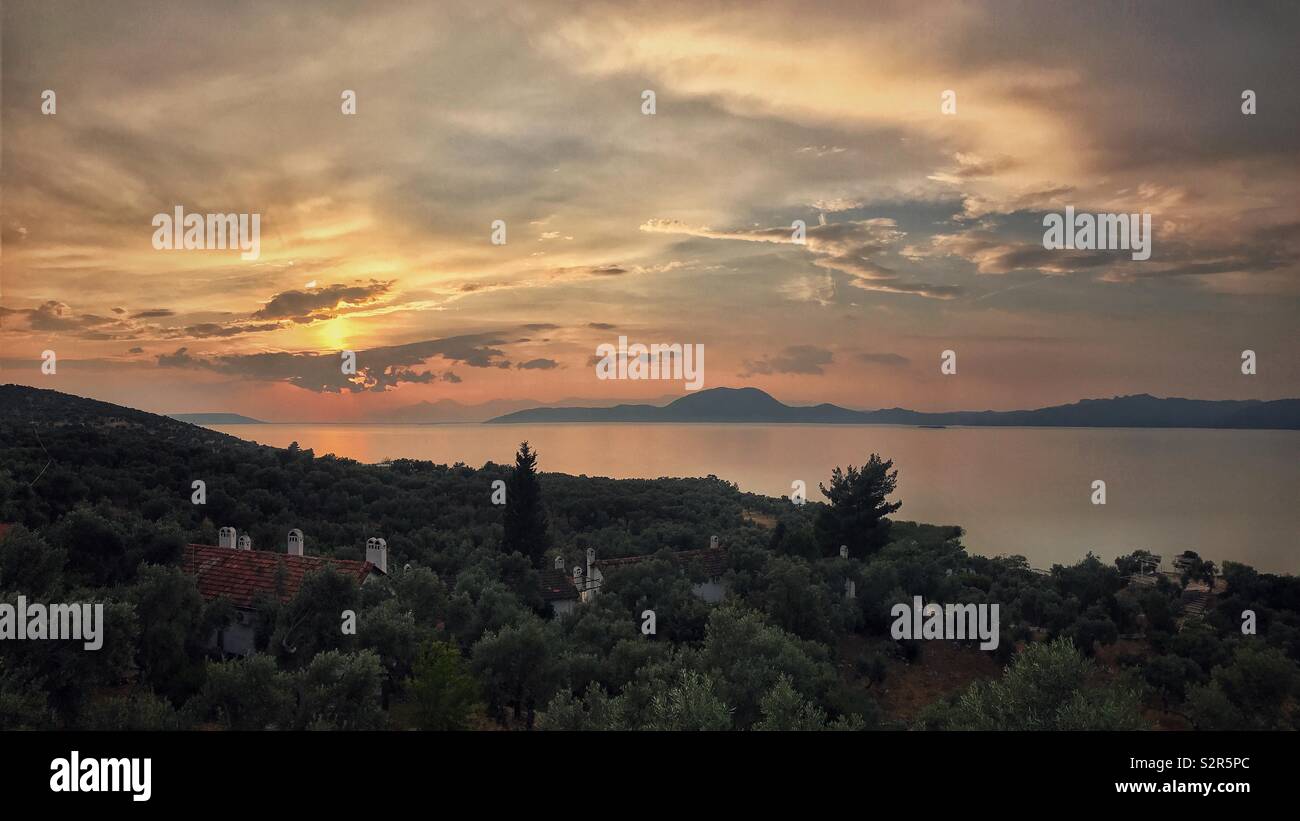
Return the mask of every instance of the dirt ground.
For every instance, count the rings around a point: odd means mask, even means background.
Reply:
[[[960,691],[975,681],[999,677],[1003,668],[985,651],[951,642],[934,642],[925,644],[919,658],[910,664],[897,660],[891,661],[885,680],[873,689],[890,718],[909,723],[926,707],[954,692]]]
[[[769,514],[758,512],[745,510],[741,512],[745,521],[751,522],[765,529],[771,529],[775,527],[777,523],[776,517]]]

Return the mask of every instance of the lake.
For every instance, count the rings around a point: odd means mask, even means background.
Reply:
[[[896,518],[964,527],[968,551],[985,555],[1022,554],[1036,567],[1075,562],[1090,550],[1107,561],[1141,547],[1164,556],[1166,567],[1173,555],[1189,548],[1214,561],[1236,560],[1270,572],[1300,573],[1300,432],[1181,429],[945,428],[839,425],[477,425],[262,424],[211,426],[216,430],[278,448],[297,440],[301,447],[371,463],[401,457],[480,466],[485,462],[511,463],[518,444],[527,439],[539,452],[543,471],[625,478],[715,475],[738,484],[742,490],[774,496],[790,495],[793,480],[806,481],[809,500],[822,500],[816,483],[828,482],[832,467],[864,463],[872,451],[893,459],[899,474],[897,497],[904,503]],[[1093,480],[1106,482],[1106,505],[1091,504]]]

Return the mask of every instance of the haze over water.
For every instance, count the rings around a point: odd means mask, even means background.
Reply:
[[[828,481],[833,467],[864,463],[872,451],[893,459],[899,474],[897,497],[904,503],[896,518],[965,527],[967,550],[983,555],[1022,554],[1036,567],[1076,562],[1090,550],[1106,561],[1140,548],[1164,555],[1166,567],[1173,555],[1189,548],[1214,561],[1237,560],[1263,571],[1300,573],[1300,472],[1297,468],[1300,432],[1178,429],[947,428],[829,425],[477,425],[262,424],[211,427],[229,434],[281,448],[296,440],[301,447],[367,462],[404,457],[480,467],[484,462],[511,463],[518,444],[527,439],[539,452],[543,471],[620,478],[717,475],[749,492],[788,497],[794,479],[806,481],[810,500],[823,500],[816,484]],[[1091,504],[1091,483],[1098,478],[1106,481],[1107,505]]]

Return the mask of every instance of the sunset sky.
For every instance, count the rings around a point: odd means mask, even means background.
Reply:
[[[589,361],[601,342],[703,343],[706,387],[754,385],[787,402],[930,410],[1034,407],[1131,392],[1215,399],[1300,397],[1300,97],[1295,4],[1101,3],[475,3],[4,3],[3,31],[0,378],[163,412],[230,411],[275,421],[352,419],[420,401],[583,398],[634,401],[683,393],[680,382],[599,381]],[[1152,214],[1152,258],[1135,262],[1126,251],[1044,250],[1042,216],[1065,210]],[[233,250],[155,251],[152,218],[180,206],[188,212],[261,213],[261,258],[245,261]],[[362,379],[351,383],[338,366],[340,349],[355,350]],[[958,375],[940,375],[940,352],[957,351]],[[1257,351],[1258,374],[1240,374],[1241,350]],[[41,375],[43,350],[57,352],[58,374]],[[807,244],[790,242],[794,219],[808,223]],[[507,222],[507,244],[489,242],[495,219]],[[356,91],[356,115],[341,113],[341,92]],[[1244,89],[1256,92],[1258,113],[1241,113]],[[43,90],[56,92],[57,113],[41,114]],[[656,92],[656,114],[642,114],[642,91]],[[956,92],[956,114],[941,113],[943,91]]]

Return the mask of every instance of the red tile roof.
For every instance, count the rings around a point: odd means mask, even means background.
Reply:
[[[578,598],[578,591],[571,578],[561,569],[549,569],[540,571],[541,596],[544,601],[548,601]]]
[[[238,607],[250,607],[257,593],[275,595],[277,587],[277,568],[284,567],[280,601],[287,601],[296,595],[306,574],[311,571],[329,565],[343,575],[353,578],[360,584],[372,572],[380,572],[371,562],[337,559],[315,556],[298,556],[269,551],[243,550],[204,545],[189,544],[184,549],[183,570],[197,577],[198,591],[207,599],[225,597]]]
[[[8,523],[0,523],[0,540],[4,539],[7,534],[15,525]]]
[[[727,558],[728,552],[726,548],[706,549],[673,552],[668,556],[674,562],[691,566],[698,566],[710,578],[720,576],[727,570]],[[593,564],[595,568],[603,571],[614,570],[656,558],[657,554],[610,559],[598,559]]]

